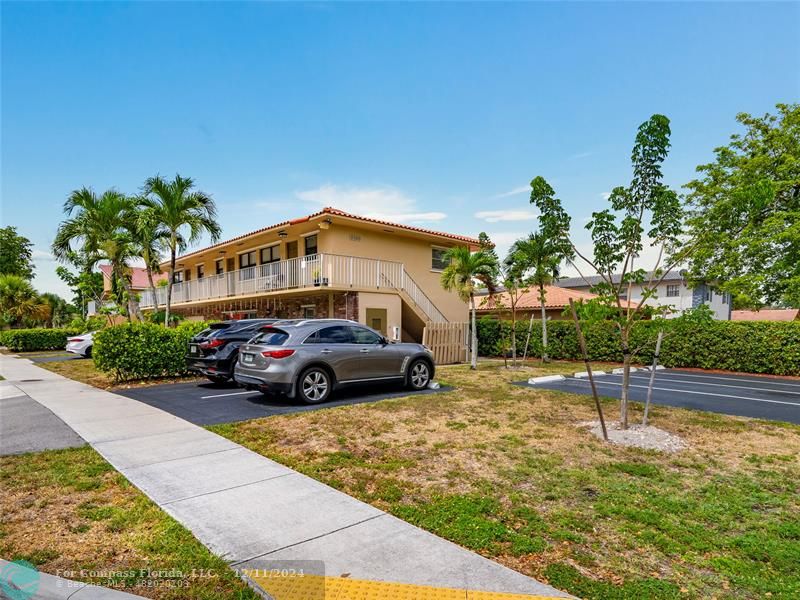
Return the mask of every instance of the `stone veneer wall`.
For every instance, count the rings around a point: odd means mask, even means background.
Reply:
[[[238,299],[224,300],[214,305],[199,307],[172,307],[172,311],[187,318],[201,318],[207,320],[223,320],[232,318],[230,312],[253,313],[248,315],[260,318],[302,318],[304,314],[304,306],[314,305],[315,309],[315,314],[317,318],[329,317],[329,296],[327,292],[317,294],[286,298],[268,297],[249,299]],[[334,318],[358,319],[358,292],[333,292]]]

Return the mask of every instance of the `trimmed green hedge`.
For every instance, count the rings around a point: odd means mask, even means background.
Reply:
[[[32,328],[34,329],[12,329],[0,331],[0,344],[7,347],[13,352],[28,351],[64,350],[66,346],[68,337],[79,334],[79,330],[73,329]]]
[[[659,362],[668,367],[687,367],[782,375],[800,375],[800,322],[778,322],[700,321],[679,318],[667,320],[641,321],[632,329],[632,348],[642,348],[634,358],[634,362],[648,364],[652,361],[658,330],[663,328],[665,333]],[[622,361],[619,333],[615,324],[611,321],[582,324],[590,359],[594,361]],[[573,321],[548,321],[548,354],[555,359],[581,359]],[[510,322],[483,317],[477,324],[480,356],[497,356],[502,354],[511,330]],[[541,321],[535,321],[528,350],[528,356],[541,356]],[[518,321],[516,330],[518,354],[522,354],[528,327],[528,321]]]
[[[175,376],[186,374],[185,358],[188,341],[192,336],[208,326],[207,322],[186,322],[173,329],[150,323],[127,323],[107,328],[95,334],[93,352],[94,361],[97,368],[102,371],[111,373],[117,381]]]

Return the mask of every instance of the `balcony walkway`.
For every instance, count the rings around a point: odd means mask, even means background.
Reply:
[[[179,307],[183,304],[257,296],[289,291],[321,289],[371,291],[388,289],[398,292],[407,303],[417,308],[431,322],[447,322],[446,318],[433,303],[406,271],[403,263],[359,257],[330,254],[316,254],[307,256],[278,261],[174,284],[172,291],[172,306]],[[152,292],[148,290],[141,293],[140,306],[145,309],[154,307]],[[159,307],[166,304],[167,288],[157,288],[156,297]]]

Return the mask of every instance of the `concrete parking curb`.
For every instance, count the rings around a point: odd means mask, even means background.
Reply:
[[[242,569],[273,569],[302,560],[316,565],[309,575],[340,577],[346,575],[354,579],[487,592],[569,597],[564,593],[409,524],[204,429],[148,405],[65,378],[20,359],[0,355],[0,373],[36,401],[43,404],[77,432],[126,477],[220,557]]]

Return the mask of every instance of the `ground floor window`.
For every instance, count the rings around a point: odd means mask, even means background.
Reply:
[[[301,307],[303,311],[303,319],[311,319],[316,318],[316,305],[305,305]]]

